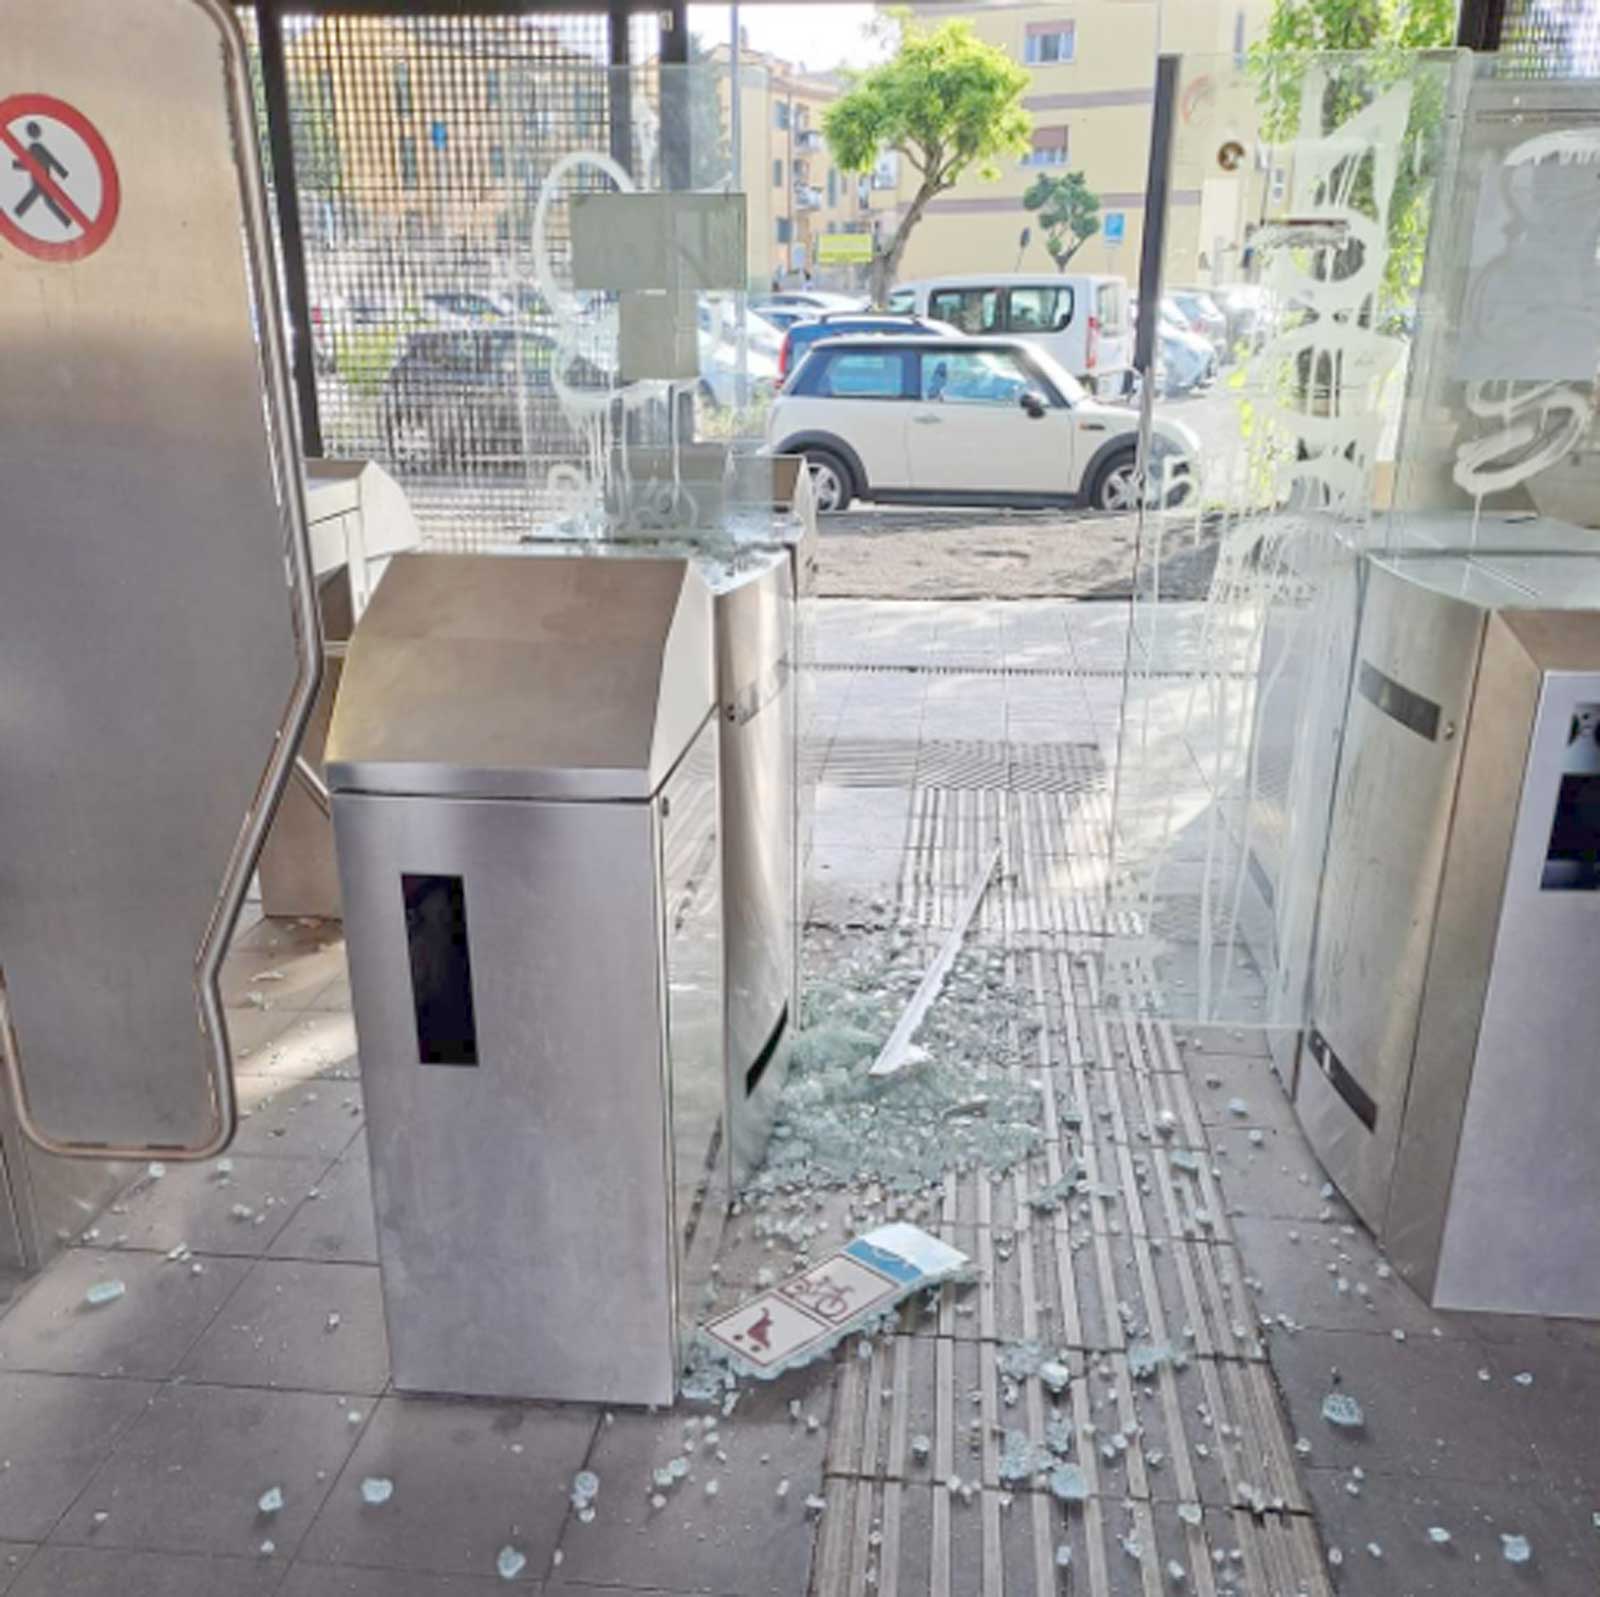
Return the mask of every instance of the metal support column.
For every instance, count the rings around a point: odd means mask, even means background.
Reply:
[[[628,0],[609,0],[608,17],[610,80],[608,97],[611,157],[626,170],[632,171],[632,103],[630,25],[631,14]]]
[[[1456,43],[1460,46],[1483,52],[1494,52],[1500,49],[1506,9],[1506,0],[1462,0],[1459,14]]]
[[[282,266],[291,331],[292,371],[300,423],[301,446],[305,455],[321,457],[323,450],[303,234],[296,177],[281,17],[277,0],[254,0],[257,18],[263,88]]]
[[[660,12],[661,114],[662,161],[664,186],[669,192],[691,188],[692,169],[689,86],[685,69],[689,62],[689,36],[686,0],[671,0]]]

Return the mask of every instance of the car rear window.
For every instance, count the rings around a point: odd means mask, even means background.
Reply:
[[[810,391],[821,397],[900,398],[905,392],[906,355],[903,351],[838,350],[824,356],[825,364]]]

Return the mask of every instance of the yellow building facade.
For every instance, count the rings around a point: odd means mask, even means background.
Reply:
[[[821,240],[830,233],[870,232],[871,207],[864,198],[873,192],[871,182],[843,172],[833,161],[822,132],[822,113],[846,88],[835,74],[806,72],[777,57],[745,47],[741,52],[742,185],[750,197],[750,275],[753,288],[769,287],[776,277],[795,287],[809,270],[820,281],[837,282],[840,274],[820,264]],[[708,53],[718,70],[724,104],[731,94],[731,47],[721,44]],[[879,203],[893,204],[892,189]]]
[[[1100,201],[1102,230],[1076,253],[1069,270],[1137,277],[1143,228],[1154,73],[1157,53],[1173,50],[1191,58],[1184,79],[1192,108],[1206,95],[1208,119],[1216,121],[1215,98],[1237,99],[1242,142],[1251,145],[1252,109],[1237,72],[1246,52],[1265,27],[1271,0],[1080,0],[1072,5],[1029,0],[915,0],[910,9],[925,28],[959,17],[970,20],[979,36],[1028,68],[1032,80],[1024,102],[1034,122],[1034,149],[1023,160],[1007,162],[995,182],[970,176],[932,203],[909,243],[899,274],[904,281],[941,273],[1055,269],[1035,216],[1023,206],[1023,195],[1038,175],[1080,171]],[[1229,260],[1263,180],[1248,161],[1233,172],[1203,161],[1183,141],[1181,107],[1178,143],[1184,159],[1175,173],[1166,270],[1170,282],[1204,282],[1236,271]],[[895,206],[910,202],[913,174],[906,172],[897,186]]]

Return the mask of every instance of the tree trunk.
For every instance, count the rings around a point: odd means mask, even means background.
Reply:
[[[889,291],[897,274],[911,232],[920,221],[929,203],[944,186],[930,179],[924,179],[888,246],[875,255],[872,270],[872,300],[874,309],[885,309]]]

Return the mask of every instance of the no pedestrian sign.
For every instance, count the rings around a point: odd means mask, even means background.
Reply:
[[[120,182],[110,150],[95,126],[74,106],[45,94],[15,94],[0,101],[0,238],[35,259],[59,264],[81,260],[97,251],[110,237],[120,205]]]

